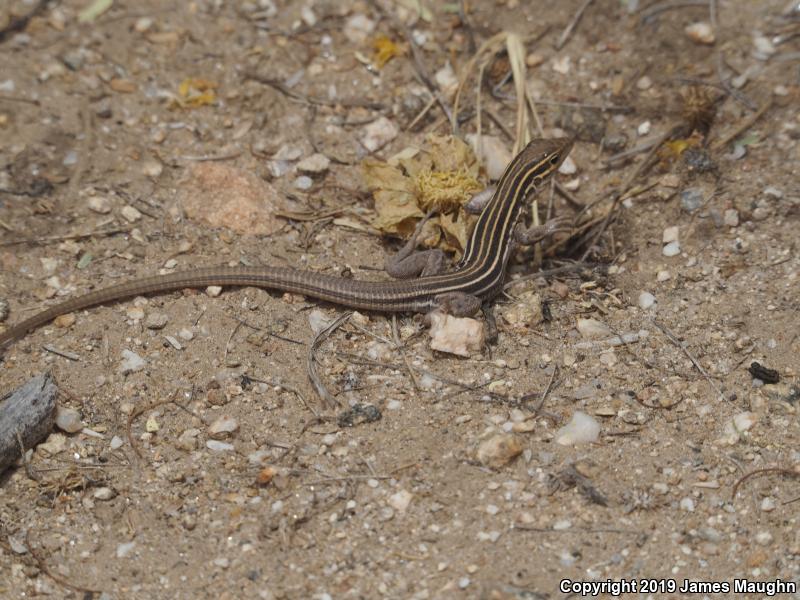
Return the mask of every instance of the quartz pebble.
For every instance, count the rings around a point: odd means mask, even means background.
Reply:
[[[126,205],[121,209],[121,214],[128,222],[132,223],[137,221],[141,219],[142,215],[140,211],[130,205]]]
[[[330,160],[324,155],[320,153],[316,153],[307,157],[298,163],[297,166],[298,170],[307,173],[316,174],[325,172],[329,168]]]
[[[583,319],[579,318],[577,321],[577,329],[581,336],[588,339],[602,338],[612,334],[611,329],[605,324],[597,320],[590,318]]]
[[[664,229],[662,236],[662,243],[667,244],[671,242],[677,242],[679,238],[679,226],[672,226]]]
[[[58,428],[68,433],[75,433],[81,430],[84,426],[80,414],[77,410],[65,407],[58,406],[56,411],[55,422]]]
[[[567,156],[559,167],[558,172],[564,175],[574,175],[577,171],[577,166],[571,156]]]
[[[429,316],[431,321],[430,334],[431,339],[430,344],[431,349],[439,351],[466,357],[482,351],[485,340],[484,324],[474,319],[454,317],[439,311],[433,311]]]
[[[656,299],[654,295],[648,292],[644,291],[640,293],[638,300],[638,304],[641,309],[646,310],[652,307],[656,303]]]
[[[365,148],[370,152],[375,152],[396,138],[399,133],[397,128],[392,121],[385,117],[381,117],[367,125],[364,130],[364,134],[361,140]]]
[[[709,45],[713,45],[715,42],[715,37],[713,29],[709,23],[703,22],[696,22],[687,26],[684,30],[689,39],[698,44]]]
[[[168,321],[168,316],[164,313],[157,312],[153,312],[148,314],[145,323],[145,327],[149,329],[156,330],[161,329],[165,327]]]
[[[232,444],[216,440],[207,440],[206,445],[209,449],[216,452],[221,452],[232,451],[236,448]]]
[[[662,254],[667,257],[672,257],[677,256],[680,252],[680,244],[676,240],[665,245],[662,249]]]
[[[555,435],[555,439],[556,443],[566,446],[597,442],[600,431],[600,425],[593,417],[581,411],[576,411],[569,422],[563,427],[558,430]]]
[[[645,136],[649,134],[651,130],[652,125],[649,120],[641,123],[637,128],[637,132],[639,136]]]
[[[726,226],[731,227],[737,227],[739,224],[739,212],[735,209],[725,209],[723,217],[723,222]]]
[[[351,42],[355,44],[363,44],[375,29],[375,22],[366,16],[359,13],[348,18],[344,25],[343,32],[346,38]]]
[[[120,373],[127,374],[142,370],[146,366],[146,361],[139,355],[129,350],[125,349],[122,352],[122,360],[119,369]]]
[[[402,513],[406,511],[414,495],[403,489],[390,496],[388,502],[391,507],[398,512]]]
[[[235,418],[223,415],[217,418],[209,427],[209,434],[217,438],[226,436],[237,431],[239,428],[238,422]]]
[[[88,208],[93,211],[100,214],[106,214],[110,213],[112,209],[110,200],[106,197],[102,196],[93,196],[88,199],[87,204]]]

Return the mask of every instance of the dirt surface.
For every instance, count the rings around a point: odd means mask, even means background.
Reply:
[[[471,359],[433,352],[421,319],[376,315],[355,316],[320,347],[318,372],[342,408],[321,404],[305,375],[312,320],[343,314],[339,308],[254,288],[177,292],[98,307],[39,329],[11,347],[0,366],[0,388],[4,393],[49,369],[60,383],[61,405],[78,411],[86,430],[54,434],[32,454],[30,469],[7,470],[0,485],[0,597],[84,597],[87,589],[109,598],[563,598],[561,581],[656,580],[652,595],[639,591],[623,597],[679,597],[669,586],[696,581],[800,581],[800,421],[798,417],[800,152],[797,22],[783,16],[787,0],[716,1],[715,42],[693,40],[684,28],[710,19],[707,6],[680,7],[643,20],[650,3],[594,1],[559,50],[556,43],[582,3],[470,0],[463,20],[455,3],[432,3],[428,21],[395,2],[261,2],[117,3],[88,23],[78,19],[87,2],[52,2],[0,44],[0,296],[10,303],[11,324],[68,295],[167,269],[219,264],[283,264],[370,279],[399,242],[369,232],[372,202],[360,178],[366,130],[382,116],[400,133],[372,155],[383,158],[451,128],[420,77],[420,63],[435,86],[447,84],[446,64],[459,75],[479,45],[502,30],[525,39],[529,83],[546,136],[577,132],[574,173],[558,176],[588,212],[555,197],[555,214],[604,221],[614,193],[642,164],[646,150],[609,164],[606,159],[688,123],[701,133],[675,135],[636,179],[597,243],[560,246],[562,261],[587,255],[583,271],[519,283],[498,301],[499,342]],[[278,210],[307,210],[326,218],[309,221],[279,219],[276,233],[249,235],[185,216],[182,201],[208,164],[235,167],[277,190]],[[503,57],[487,65],[481,105],[513,134],[517,99]],[[556,433],[580,411],[601,426],[596,442],[562,446]],[[476,447],[500,438],[521,454],[496,469],[481,464]],[[400,45],[400,53],[378,70],[373,42],[381,34]],[[465,94],[463,133],[475,131],[475,77]],[[305,180],[296,163],[318,152],[332,162]],[[213,96],[179,94],[187,77],[214,82]],[[537,259],[527,250],[512,261],[513,277],[535,273]],[[31,10],[31,2],[0,3],[0,25]],[[777,372],[780,382],[764,385],[747,371],[753,360]],[[510,149],[513,143],[486,112],[482,128]],[[680,94],[688,80],[712,82],[698,98]],[[576,111],[567,102],[626,109]],[[338,207],[349,210],[349,221],[325,216]],[[145,365],[122,373],[133,352]],[[359,37],[357,14],[375,27]],[[421,45],[416,61],[405,32]],[[355,405],[352,422],[337,417]],[[582,328],[601,327],[594,340]],[[628,344],[607,343],[621,333]]]

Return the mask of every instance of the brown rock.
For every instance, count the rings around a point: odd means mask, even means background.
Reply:
[[[275,189],[252,173],[236,168],[224,165],[211,163],[202,163],[193,166],[188,173],[188,178],[180,193],[181,203],[187,216],[192,219],[202,221],[213,227],[226,227],[241,234],[272,234],[282,226],[283,222],[275,217],[275,212],[282,206],[282,200]]]

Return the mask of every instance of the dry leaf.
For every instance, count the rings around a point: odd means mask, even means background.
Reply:
[[[426,226],[422,241],[427,246],[437,245],[443,249],[459,253],[463,251],[475,218],[464,211],[463,207],[473,195],[484,188],[478,179],[480,169],[479,164],[470,147],[460,139],[449,136],[429,135],[426,148],[407,148],[385,162],[369,159],[363,162],[364,176],[367,186],[374,192],[376,216],[372,224],[382,232],[406,237],[412,233],[419,220],[433,208],[442,214]]]

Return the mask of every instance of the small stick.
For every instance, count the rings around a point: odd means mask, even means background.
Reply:
[[[704,376],[711,386],[716,392],[721,399],[723,397],[723,393],[695,357],[685,348],[671,331],[655,319],[651,319],[651,322],[679,349],[686,355],[698,371]]]
[[[585,0],[583,4],[579,8],[570,21],[567,26],[559,37],[555,45],[556,50],[560,50],[566,43],[571,36],[575,28],[581,19],[584,12],[593,1],[594,0]]]
[[[741,477],[733,486],[731,496],[731,501],[734,501],[739,487],[743,483],[747,480],[755,476],[759,476],[764,474],[775,473],[790,477],[800,477],[800,473],[796,471],[789,469],[777,467],[772,467],[755,470],[750,472]]]
[[[773,101],[771,99],[764,103],[761,108],[746,119],[730,133],[721,139],[712,144],[712,149],[717,150],[723,147],[733,140],[738,137],[758,121],[771,106]]]
[[[52,353],[63,357],[73,361],[80,361],[80,356],[76,354],[67,351],[61,350],[49,344],[45,344],[41,347],[45,350]]]
[[[317,372],[316,367],[316,352],[322,342],[324,342],[329,336],[352,316],[353,312],[346,312],[340,316],[316,335],[309,348],[306,364],[308,376],[314,389],[323,401],[331,407],[341,406],[341,403],[327,390]]]
[[[538,99],[534,102],[539,105],[579,108],[596,109],[607,112],[629,113],[634,111],[634,107],[628,106],[611,105],[568,101],[559,101],[542,99]]]
[[[703,7],[709,5],[709,0],[675,0],[656,4],[642,11],[641,22],[647,22],[651,20],[656,16],[666,11],[688,7],[698,6]]]

